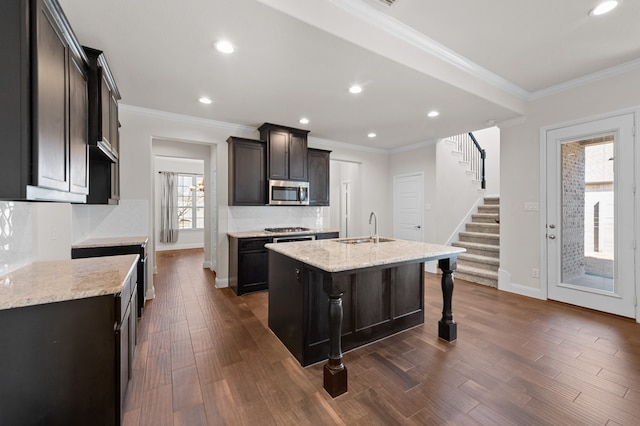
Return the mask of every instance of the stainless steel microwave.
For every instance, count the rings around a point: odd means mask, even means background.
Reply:
[[[309,183],[307,182],[274,180],[269,180],[269,205],[309,205]]]

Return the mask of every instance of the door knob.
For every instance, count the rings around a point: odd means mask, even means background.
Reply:
[[[417,229],[421,229],[421,226],[419,225],[414,225],[414,228]]]
[[[547,238],[551,239],[555,239],[556,237],[556,236],[552,234],[547,236],[549,237]]]
[[[550,224],[549,227],[549,228],[554,229],[555,227],[555,225],[554,224]]]

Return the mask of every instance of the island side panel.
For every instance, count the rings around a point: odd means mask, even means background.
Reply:
[[[306,268],[304,290],[308,291],[304,298],[305,332],[303,354],[304,366],[327,359],[329,351],[329,325],[328,321],[329,303],[328,289],[338,289],[343,292],[341,299],[343,312],[342,331],[342,350],[347,351],[375,341],[420,324],[424,323],[424,286],[423,263],[416,262],[384,267],[367,268],[347,273],[330,274],[313,268]]]
[[[303,300],[303,277],[304,269],[302,263],[269,249],[268,257],[269,265],[269,273],[268,284],[269,288],[268,307],[268,323],[269,327],[285,346],[300,363],[304,365],[303,354],[303,309],[305,308]]]

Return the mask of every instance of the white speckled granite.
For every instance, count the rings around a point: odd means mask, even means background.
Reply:
[[[309,229],[308,231],[290,232],[269,232],[262,230],[249,231],[237,232],[228,232],[227,235],[231,237],[238,238],[244,238],[267,237],[271,236],[294,235],[314,234],[323,233],[340,232],[339,229],[324,228],[322,229]]]
[[[121,293],[124,284],[137,265],[139,255],[123,255],[121,256],[98,257],[81,259],[35,262],[0,277],[0,310],[77,299]]]
[[[350,244],[340,243],[346,239],[331,239],[277,244],[268,244],[264,247],[294,259],[328,272],[340,272],[376,266],[410,261],[429,260],[435,260],[444,258],[455,257],[466,250],[462,248],[403,240],[397,240],[375,243]]]
[[[73,244],[71,248],[83,248],[106,247],[138,245],[146,244],[149,238],[145,236],[132,236],[130,237],[122,237],[100,238],[93,238],[89,239]]]

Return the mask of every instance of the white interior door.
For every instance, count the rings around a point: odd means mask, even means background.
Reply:
[[[547,131],[546,138],[547,162],[547,246],[548,298],[555,300],[628,317],[635,317],[634,248],[634,138],[633,134],[634,114],[627,114]]]
[[[420,173],[395,176],[393,184],[393,230],[395,238],[417,241],[423,241],[423,233],[424,175]]]

